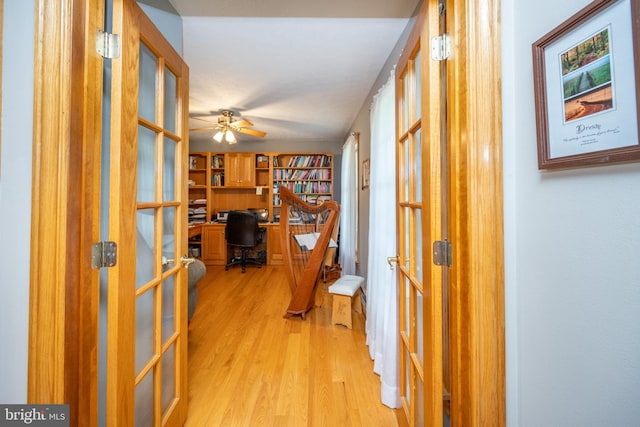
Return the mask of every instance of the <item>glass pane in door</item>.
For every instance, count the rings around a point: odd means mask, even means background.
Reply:
[[[422,134],[421,129],[418,129],[414,136],[414,153],[413,157],[414,159],[415,183],[415,194],[413,198],[418,203],[422,202],[422,142],[421,138]]]
[[[175,332],[175,320],[176,318],[175,313],[176,309],[175,292],[175,277],[173,275],[168,277],[163,281],[162,290],[162,344],[165,345],[167,341]]]
[[[407,72],[402,79],[402,86],[403,90],[402,97],[403,101],[402,110],[402,124],[401,133],[408,131],[409,127],[409,107],[410,109],[409,102],[409,75]]]
[[[416,380],[416,395],[415,399],[416,415],[417,425],[422,425],[420,421],[425,419],[424,397],[424,384],[419,377]]]
[[[139,86],[138,111],[139,116],[153,123],[156,122],[156,88],[157,62],[158,60],[156,56],[148,47],[141,43],[140,46]]]
[[[175,396],[175,345],[171,345],[163,355],[162,358],[162,395],[162,412],[164,413],[173,400]]]
[[[410,360],[410,356],[409,354],[406,350],[405,353],[406,366],[405,373],[405,397],[410,406],[411,404],[411,400],[412,396],[411,391],[411,369],[412,371]]]
[[[422,92],[421,87],[421,73],[422,69],[421,58],[421,53],[422,52],[418,51],[414,59],[414,64],[415,76],[414,80],[415,84],[415,107],[414,111],[415,115],[415,120],[417,121],[421,119]]]
[[[155,209],[142,209],[137,211],[136,226],[136,257],[138,261],[136,265],[136,287],[138,288],[150,282],[155,277],[154,264],[155,236]]]
[[[405,237],[404,236],[405,241],[404,250],[404,265],[408,271],[410,267],[411,254],[410,249],[410,245],[412,233],[410,225],[410,208],[406,207],[407,208],[403,208],[404,220],[403,218],[404,223]]]
[[[155,200],[155,184],[156,172],[155,168],[156,154],[156,133],[143,126],[138,126],[138,142],[137,181],[137,186],[138,202],[149,202]]]
[[[176,114],[177,110],[176,106],[177,94],[177,79],[174,73],[173,74],[169,68],[165,67],[164,72],[164,83],[165,81],[164,90],[164,127],[168,132],[176,133]]]
[[[173,207],[167,207],[163,209],[162,246],[162,255],[164,260],[172,260],[165,266],[169,268],[173,266],[178,262],[177,257],[175,236],[176,220],[176,209]]]
[[[406,297],[404,302],[405,306],[405,333],[409,339],[413,333],[411,321],[411,302],[412,286],[409,279],[405,275],[405,295]]]
[[[151,369],[136,387],[135,394],[135,427],[152,427],[154,422],[153,417],[153,385],[154,369]]]
[[[137,297],[135,309],[136,327],[135,365],[135,371],[136,375],[143,369],[155,353],[154,327],[155,319],[154,312],[155,288],[152,288],[141,295]]]
[[[402,189],[403,197],[400,201],[410,201],[412,196],[410,193],[410,185],[409,185],[412,175],[411,171],[413,167],[410,161],[409,141],[402,144],[403,166],[402,170],[404,171],[402,179],[403,179],[403,184]]]
[[[176,153],[177,147],[175,141],[174,141],[166,137],[164,139],[164,157],[163,161],[164,167],[163,177],[164,175],[163,196],[163,201],[172,201],[177,199],[176,194],[176,184],[175,180],[176,168]]]
[[[414,209],[416,219],[415,222],[416,249],[415,262],[415,276],[420,283],[423,283],[424,270],[423,265],[423,242],[422,213],[422,209]]]
[[[416,327],[416,351],[417,357],[421,365],[424,366],[424,327],[422,322],[417,322]],[[424,309],[424,305],[423,298],[422,294],[418,291],[416,299],[416,319],[423,319]]]

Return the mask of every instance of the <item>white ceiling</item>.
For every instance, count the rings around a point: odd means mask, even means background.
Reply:
[[[267,132],[266,138],[237,134],[240,145],[244,141],[326,141],[331,142],[342,141],[363,104],[378,74],[396,43],[419,0],[169,0],[183,18],[183,35],[184,57],[190,69],[190,112],[192,116],[212,120],[214,125],[221,109],[231,109],[238,115],[251,121],[256,129]],[[212,131],[200,131],[189,134],[192,141],[211,141]],[[190,127],[201,127],[207,123],[191,119]]]

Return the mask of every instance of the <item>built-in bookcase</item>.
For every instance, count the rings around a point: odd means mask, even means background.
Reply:
[[[271,152],[237,153],[196,152],[189,155],[189,223],[194,224],[212,221],[218,212],[239,209],[267,209],[270,221],[278,220],[280,207],[279,188],[284,185],[308,203],[320,204],[324,201],[333,199],[333,153],[293,153]]]
[[[273,186],[272,209],[274,218],[278,220],[280,212],[280,202],[279,189],[284,186],[296,194],[304,201],[310,204],[319,204],[326,200],[333,200],[333,155],[329,153],[278,153],[273,156],[272,169]]]

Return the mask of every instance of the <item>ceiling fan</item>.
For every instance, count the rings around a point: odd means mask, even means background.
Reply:
[[[235,132],[261,137],[266,136],[266,132],[248,128],[254,125],[246,119],[239,119],[234,118],[234,112],[230,110],[221,110],[222,115],[218,117],[218,123],[215,125],[190,129],[190,131],[217,130],[213,138],[217,142],[221,143],[224,138],[228,143],[233,144],[237,142],[234,133]],[[208,120],[192,117],[195,119],[210,122]]]

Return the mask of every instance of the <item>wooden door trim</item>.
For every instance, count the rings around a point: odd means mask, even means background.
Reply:
[[[452,371],[465,373],[452,378],[452,416],[459,417],[455,424],[474,426],[502,426],[506,425],[504,334],[504,270],[502,160],[500,0],[482,0],[462,3],[447,0],[447,27],[452,39],[453,53],[448,60],[448,106],[450,154],[449,163],[450,176],[449,227],[453,250],[453,264],[450,278],[452,303],[451,331]]]
[[[33,139],[29,346],[27,402],[44,404],[69,403],[72,425],[95,425],[97,418],[97,301],[98,272],[91,269],[91,244],[99,238],[99,222],[102,58],[98,57],[92,44],[97,29],[102,27],[104,12],[103,2],[96,0],[40,0],[36,2]]]

